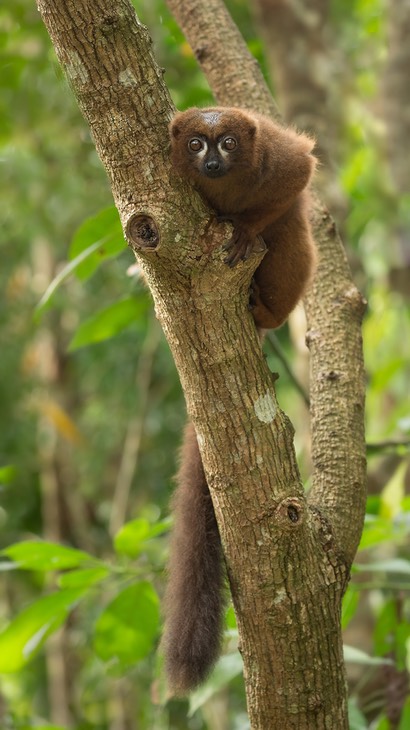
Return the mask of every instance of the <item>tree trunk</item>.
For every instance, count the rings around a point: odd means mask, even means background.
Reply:
[[[341,600],[361,530],[364,506],[362,378],[359,323],[362,304],[348,277],[347,266],[327,215],[319,208],[316,215],[321,255],[319,271],[326,281],[321,290],[317,282],[310,298],[310,339],[317,382],[313,402],[318,435],[315,444],[315,471],[312,498],[305,498],[295,458],[292,426],[277,405],[272,375],[267,368],[247,305],[250,279],[261,257],[255,256],[231,270],[223,262],[222,244],[228,236],[228,225],[218,225],[195,193],[173,174],[169,157],[167,124],[173,108],[152,54],[146,30],[139,24],[128,1],[90,0],[38,0],[39,8],[83,112],[90,125],[97,149],[109,176],[126,235],[143,268],[154,299],[156,311],[172,351],[197,435],[221,534],[239,628],[251,727],[255,730],[274,728],[348,728],[340,623]],[[201,62],[209,64],[209,79],[222,101],[273,112],[274,104],[222,5],[211,2],[168,2],[192,20],[200,37],[196,48]],[[227,31],[221,46],[216,42],[221,29]],[[224,74],[219,73],[224,58]]]

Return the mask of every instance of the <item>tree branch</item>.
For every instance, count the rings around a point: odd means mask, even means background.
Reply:
[[[295,389],[299,393],[308,409],[310,404],[310,403],[308,394],[302,384],[297,377],[290,366],[285,353],[282,348],[278,338],[275,334],[271,333],[266,338],[265,343],[266,341],[271,350],[282,364],[283,367]]]
[[[364,431],[364,400],[365,384],[361,334],[361,323],[365,302],[353,283],[342,243],[327,210],[319,200],[315,200],[313,211],[313,223],[319,258],[317,276],[305,299],[308,327],[307,341],[311,352],[311,402],[314,474],[309,501],[323,510],[332,527],[336,548],[350,566],[356,552],[362,530],[366,496],[366,457]],[[223,104],[241,106],[271,115],[277,112],[269,90],[261,75],[255,90],[255,60],[249,52],[243,39],[220,0],[211,0],[205,4],[198,0],[166,0],[195,53],[217,99]],[[199,52],[201,48],[207,49],[205,55]],[[242,60],[237,62],[238,53]]]

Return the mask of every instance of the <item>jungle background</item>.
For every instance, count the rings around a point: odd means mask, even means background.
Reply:
[[[245,730],[248,726],[233,612],[228,608],[225,653],[209,682],[189,699],[164,703],[166,698],[156,649],[160,635],[160,609],[170,523],[168,505],[186,413],[177,374],[131,252],[126,248],[108,185],[85,124],[56,61],[46,32],[32,0],[16,0],[0,7],[1,90],[0,103],[1,246],[0,289],[0,723],[1,729],[130,730],[136,729]],[[228,7],[267,77],[287,121],[316,134],[322,162],[317,182],[343,234],[355,281],[368,301],[363,334],[368,383],[366,413],[369,479],[368,508],[363,536],[343,610],[352,728],[410,728],[408,673],[410,669],[410,469],[410,167],[408,145],[410,133],[410,3],[391,0],[336,0],[305,3],[303,12],[322,13],[314,54],[302,63],[306,78],[285,71],[286,61],[300,55],[301,39],[295,22],[270,45],[267,2],[231,1]],[[307,489],[310,481],[307,363],[301,306],[290,322],[265,344],[271,370],[279,372],[278,399],[296,427],[295,445]],[[152,34],[156,54],[177,107],[212,104],[211,95],[190,48],[161,0],[134,0],[137,12]]]

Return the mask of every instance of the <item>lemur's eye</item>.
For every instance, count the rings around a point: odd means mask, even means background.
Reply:
[[[237,144],[236,140],[232,137],[227,137],[227,138],[223,140],[222,147],[227,150],[230,151],[234,150],[236,148]]]
[[[188,145],[189,149],[194,152],[199,152],[203,147],[203,142],[198,138],[191,138],[193,139],[189,140]]]

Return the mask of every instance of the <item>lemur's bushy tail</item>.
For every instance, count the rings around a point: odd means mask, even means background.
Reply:
[[[176,695],[182,695],[193,689],[205,679],[220,654],[225,598],[224,590],[225,570],[219,533],[199,451],[194,427],[188,423],[181,452],[181,465],[177,478],[177,487],[173,500],[173,509],[175,521],[171,543],[168,583],[165,599],[165,634],[163,640],[165,663],[170,688]]]

